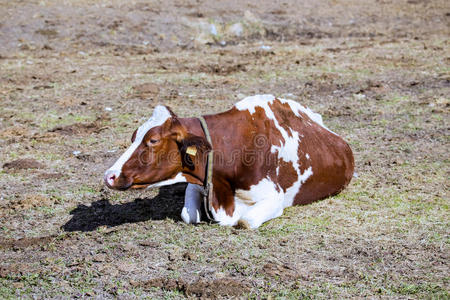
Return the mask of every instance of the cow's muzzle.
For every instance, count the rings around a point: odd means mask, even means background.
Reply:
[[[104,179],[105,185],[109,188],[117,190],[126,190],[132,186],[132,181],[127,179],[123,176],[119,170],[108,170],[105,172]]]

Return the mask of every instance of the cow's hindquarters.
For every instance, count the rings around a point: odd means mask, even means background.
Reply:
[[[343,190],[349,183],[353,177],[354,169],[354,159],[353,154],[348,144],[339,136],[322,129],[315,136],[309,138],[315,140],[315,150],[307,145],[305,146],[311,149],[308,150],[308,160],[312,169],[312,176],[303,184],[295,197],[293,205],[305,205],[325,198],[336,194]]]

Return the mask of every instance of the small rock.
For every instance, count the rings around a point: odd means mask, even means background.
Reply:
[[[244,29],[242,23],[236,23],[227,28],[227,32],[228,34],[236,36],[241,36],[243,33]]]
[[[353,95],[356,100],[362,100],[366,98],[366,95],[364,94],[358,93],[360,94],[355,94]]]
[[[216,24],[210,24],[210,33],[215,36],[218,34],[217,29],[215,25]]]

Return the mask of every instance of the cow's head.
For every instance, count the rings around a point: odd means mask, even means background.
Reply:
[[[167,106],[157,106],[154,110],[152,117],[148,120],[135,131],[132,136],[132,144],[122,155],[111,168],[106,171],[104,177],[105,184],[110,188],[120,190],[125,190],[129,188],[134,188],[153,187],[188,181],[193,183],[202,184],[200,178],[195,176],[194,172],[197,164],[211,148],[208,142],[202,137],[190,134],[188,129],[184,126],[173,112]]]

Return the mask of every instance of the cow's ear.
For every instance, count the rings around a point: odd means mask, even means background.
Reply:
[[[182,159],[183,167],[186,167],[190,169],[195,169],[194,160],[197,157],[201,157],[205,154],[209,152],[212,148],[209,142],[203,137],[198,136],[190,134],[187,134],[181,142],[180,145],[180,150]]]
[[[186,134],[188,135],[182,140],[182,149],[185,149],[188,154],[191,154],[188,152],[192,152],[198,151],[207,152],[211,150],[212,148],[209,142],[203,137],[190,134]],[[191,155],[195,155],[196,154],[192,153]]]
[[[170,107],[165,105],[164,107],[166,108],[166,109],[170,114],[172,118],[176,118],[178,117],[173,111]]]
[[[188,135],[187,129],[183,126],[176,116],[172,116],[169,120],[164,123],[163,127],[163,131],[167,133],[175,139],[178,144],[181,144],[182,142]]]

